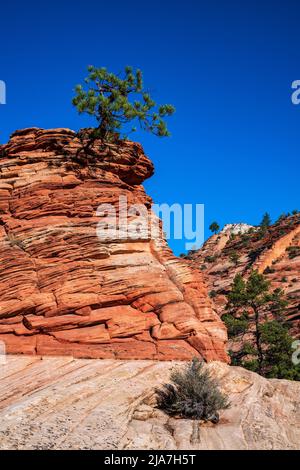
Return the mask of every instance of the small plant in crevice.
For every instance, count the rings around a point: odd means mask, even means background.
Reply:
[[[212,263],[216,261],[218,257],[215,255],[211,255],[213,256],[206,256],[204,259],[205,262],[208,263]]]
[[[235,250],[230,253],[230,261],[236,266],[238,265],[239,261],[239,257],[238,253]]]
[[[258,247],[260,248],[255,249],[251,251],[250,251],[248,255],[249,261],[248,265],[250,266],[258,259],[261,254],[263,250],[263,247]]]
[[[9,232],[7,235],[7,240],[12,247],[16,246],[21,249],[24,250],[25,250],[25,243],[17,238],[13,234]]]
[[[170,377],[171,383],[164,384],[161,389],[156,389],[157,401],[157,407],[169,415],[184,418],[209,421],[215,424],[219,422],[219,410],[225,409],[229,408],[230,404],[227,396],[221,392],[217,381],[211,377],[208,370],[203,370],[203,361],[195,358],[181,371],[176,369],[172,372]]]
[[[293,259],[299,256],[300,256],[300,246],[290,246],[285,250],[289,253],[288,254],[289,259]]]
[[[0,158],[6,158],[7,156],[7,150],[6,150],[2,148],[0,148]]]
[[[275,273],[276,271],[275,269],[269,266],[267,266],[264,271],[263,273],[264,275],[271,274]]]
[[[209,297],[213,299],[214,298],[217,296],[217,292],[215,290],[211,290],[209,293]]]

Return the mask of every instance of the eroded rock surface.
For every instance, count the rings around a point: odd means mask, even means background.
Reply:
[[[182,367],[182,362],[129,361],[75,359],[68,357],[8,356],[6,364],[0,366],[0,449],[218,449],[300,449],[300,383],[277,379],[267,380],[254,373],[238,367],[232,367],[220,362],[212,362],[207,365],[211,373],[219,380],[222,390],[228,394],[231,402],[231,408],[222,412],[219,425],[208,424],[200,426],[197,421],[170,418],[155,408],[154,388],[167,381],[172,367]]]
[[[142,204],[150,218],[154,216],[151,211],[151,201],[140,184],[153,173],[153,166],[138,143],[126,142],[103,147],[96,140],[91,146],[84,134],[78,135],[67,129],[44,130],[32,128],[15,132],[8,144],[0,147],[0,341],[4,341],[8,353],[43,354],[70,354],[77,357],[145,359],[188,359],[198,354],[208,360],[228,360],[225,350],[226,329],[213,309],[201,274],[173,255],[160,234],[154,235],[142,229],[141,235],[133,238],[126,235],[124,220],[119,218],[126,200],[128,205]],[[102,239],[97,238],[96,229],[101,218],[96,209],[103,204],[111,204],[116,210],[118,224],[116,233]],[[133,228],[138,216],[132,213],[125,220]]]

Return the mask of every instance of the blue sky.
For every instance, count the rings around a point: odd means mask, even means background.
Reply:
[[[42,4],[29,0],[2,3],[0,9],[1,19],[0,38],[1,42],[0,77],[7,85],[7,105],[0,105],[0,142],[4,143],[16,128],[38,126],[46,128],[69,127],[76,130],[92,123],[88,119],[77,115],[71,104],[73,86],[85,77],[87,65],[105,66],[116,73],[128,64],[143,69],[145,82],[158,102],[174,104],[178,112],[168,121],[173,137],[164,140],[138,132],[134,138],[141,142],[156,168],[156,174],[144,185],[156,203],[205,203],[205,230],[215,218],[221,225],[231,222],[259,223],[263,213],[269,211],[273,219],[286,212],[300,207],[299,186],[299,143],[300,107],[291,103],[291,82],[300,78],[300,2],[291,0],[233,1],[170,0],[145,2],[137,1],[50,1]],[[169,242],[176,253],[184,252],[184,240]]]

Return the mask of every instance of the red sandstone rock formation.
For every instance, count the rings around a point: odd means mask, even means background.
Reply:
[[[174,257],[161,237],[111,238],[100,241],[95,231],[100,218],[96,214],[99,204],[110,203],[120,212],[119,197],[126,196],[130,204],[143,204],[151,215],[151,201],[140,184],[153,173],[153,166],[138,143],[128,142],[102,147],[98,141],[88,146],[88,140],[67,129],[44,130],[33,128],[15,132],[8,144],[0,147],[0,340],[5,341],[8,353],[51,354],[68,354],[79,357],[99,358],[158,359],[188,359],[197,354],[206,359],[228,361],[225,349],[226,329],[212,308],[201,274],[193,270],[183,261]]]
[[[202,271],[217,310],[220,316],[224,313],[224,307],[226,303],[226,294],[230,289],[235,275],[239,273],[246,278],[252,269],[256,269],[260,272],[265,274],[273,289],[278,288],[283,289],[289,303],[287,311],[287,318],[293,325],[292,334],[300,338],[300,213],[284,218],[275,224],[269,227],[264,235],[260,232],[253,228],[243,233],[230,237],[230,226],[219,234],[209,238],[200,250],[189,255],[192,265]],[[234,261],[233,252],[238,256],[237,262]]]

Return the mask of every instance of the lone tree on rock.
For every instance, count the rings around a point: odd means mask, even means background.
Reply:
[[[209,229],[211,232],[216,234],[220,229],[220,227],[218,223],[217,222],[213,222],[209,227]]]
[[[131,124],[138,123],[142,129],[160,137],[165,137],[170,135],[165,122],[164,118],[171,115],[175,112],[175,108],[171,105],[167,104],[158,106],[147,91],[144,90],[142,72],[139,70],[134,71],[132,67],[126,66],[123,78],[119,75],[108,72],[106,68],[97,68],[89,65],[88,70],[89,74],[85,80],[85,84],[76,86],[75,90],[76,94],[72,102],[80,114],[85,113],[96,118],[98,124],[93,133],[93,138],[98,138],[102,140],[116,140],[117,136],[127,125]],[[131,132],[136,131],[136,127],[132,126]]]

